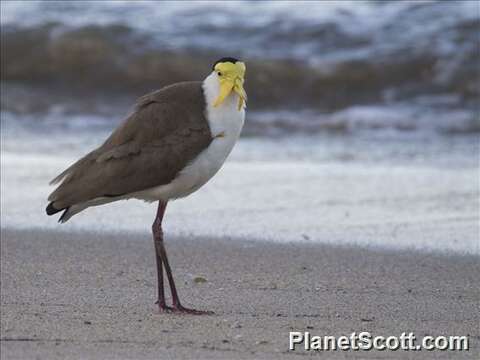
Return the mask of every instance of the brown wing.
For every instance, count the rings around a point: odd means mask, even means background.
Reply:
[[[53,180],[54,182],[63,181],[60,185],[49,197],[57,210],[103,196],[119,196],[170,183],[181,170],[209,145],[212,139],[204,112],[205,104],[200,82],[176,84],[141,98],[133,114],[106,140],[104,144],[78,161]]]

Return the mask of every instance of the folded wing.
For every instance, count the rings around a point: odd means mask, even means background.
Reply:
[[[198,154],[208,147],[212,139],[207,121],[204,116],[204,103],[202,90],[198,83],[184,83],[164,89],[141,98],[133,114],[106,140],[104,144],[78,161],[53,180],[54,183],[61,182],[59,186],[49,197],[54,209],[62,209],[101,197],[112,197],[121,196],[170,183],[184,167],[188,165]]]

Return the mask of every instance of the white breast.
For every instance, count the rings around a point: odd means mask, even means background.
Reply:
[[[208,148],[203,151],[186,167],[177,176],[170,184],[160,186],[137,193],[135,197],[148,201],[167,200],[186,196],[197,190],[214,176],[221,167],[230,153],[239,137],[244,123],[245,113],[245,109],[238,110],[238,95],[233,93],[218,107],[213,107],[212,104],[218,95],[219,89],[219,83],[214,72],[206,78],[203,84],[204,93],[206,98],[207,107],[205,116],[208,120],[213,139]]]

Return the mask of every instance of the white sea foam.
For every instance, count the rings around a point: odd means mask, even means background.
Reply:
[[[217,176],[198,192],[185,199],[173,202],[169,206],[165,224],[167,234],[254,239],[277,241],[301,241],[369,245],[396,248],[416,248],[433,250],[478,253],[479,175],[476,166],[439,167],[434,164],[393,164],[358,161],[323,161],[308,153],[309,146],[301,146],[279,141],[263,144],[260,139],[241,140],[233,156]],[[1,227],[58,229],[69,231],[93,230],[97,231],[144,232],[147,237],[155,211],[155,206],[132,200],[89,209],[62,226],[57,223],[55,217],[46,217],[44,210],[47,196],[52,189],[47,183],[78,156],[82,147],[58,155],[42,152],[24,152],[2,151],[1,212]],[[317,151],[312,141],[312,153]]]
[[[39,84],[24,79],[36,78],[40,72],[55,81],[71,81],[69,72],[78,73],[101,58],[109,62],[98,66],[99,72],[113,62],[113,73],[107,76],[109,84],[117,79],[124,85],[118,87],[130,91],[148,78],[146,88],[163,82],[178,81],[157,71],[142,73],[143,59],[153,56],[150,68],[161,68],[163,57],[173,54],[181,65],[169,69],[180,77],[191,76],[192,57],[198,56],[202,60],[222,54],[243,57],[252,62],[252,99],[245,131],[253,135],[272,135],[294,132],[346,131],[392,129],[403,131],[431,130],[442,133],[471,134],[480,131],[480,120],[476,106],[478,69],[478,4],[473,1],[403,1],[389,2],[357,1],[322,2],[161,2],[97,1],[90,2],[14,1],[0,3],[5,44],[10,44],[12,54],[18,51],[26,61],[17,64],[16,58],[6,58],[6,78],[11,95],[1,99],[4,108],[22,113],[53,110],[46,114],[31,114],[37,120],[42,117],[49,122],[95,126],[96,117],[82,114],[75,119],[68,107],[84,112],[95,111],[117,98],[118,94],[83,103],[80,96],[68,105],[66,98],[53,96],[55,91],[32,91]],[[76,44],[103,44],[97,58],[73,63],[68,59],[83,48]],[[98,81],[80,87],[89,93],[99,89],[109,94],[104,82]],[[38,48],[54,50],[42,52],[40,62],[34,54],[29,42],[38,43]],[[20,78],[24,88],[15,94],[12,83]],[[276,88],[279,93],[262,97],[263,88]],[[88,25],[120,25],[113,28],[87,28]],[[74,49],[72,54],[63,56],[62,45]],[[93,66],[85,75],[96,78],[97,67]],[[37,65],[52,62],[56,64],[55,70]],[[281,60],[290,59],[289,68],[283,68]],[[37,27],[51,22],[58,25],[43,28]],[[17,96],[23,96],[26,100],[18,105]],[[20,30],[30,26],[37,26],[31,31]],[[47,54],[58,52],[54,59]],[[123,44],[127,50],[120,50]]]
[[[238,1],[176,1],[166,2],[144,1],[1,1],[1,25],[33,26],[48,23],[59,23],[71,27],[122,24],[139,31],[149,33],[157,42],[158,46],[174,49],[184,48],[213,49],[257,56],[311,58],[312,63],[326,64],[341,59],[368,58],[397,51],[422,51],[427,47],[434,47],[437,53],[452,57],[458,55],[457,38],[448,35],[448,29],[462,22],[478,20],[478,7],[475,1],[449,2],[443,1],[387,2],[351,1],[266,1],[262,2]],[[334,33],[342,38],[342,33],[352,39],[362,40],[357,44],[343,44],[338,38],[331,45],[329,39]]]

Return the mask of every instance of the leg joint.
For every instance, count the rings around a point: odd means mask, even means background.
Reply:
[[[152,226],[152,232],[155,239],[156,240],[163,240],[163,233],[162,226],[160,222],[155,221]]]

